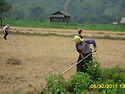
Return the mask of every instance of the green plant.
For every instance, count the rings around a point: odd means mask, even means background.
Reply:
[[[85,93],[87,89],[88,89],[90,84],[92,80],[90,75],[86,73],[80,72],[75,73],[74,75],[72,75],[70,80],[68,81],[67,82],[67,91],[71,92],[73,94],[81,94],[79,93],[84,92]]]
[[[101,77],[102,68],[101,70],[100,65],[97,61],[92,61],[92,62],[88,64],[87,62],[87,66],[88,66],[86,73],[87,73],[92,76],[92,80],[96,81],[97,80]]]
[[[50,76],[46,78],[47,84],[46,88],[43,90],[41,90],[41,93],[48,94],[65,94],[66,90],[65,87],[65,83],[63,78],[61,74],[55,75],[57,74],[50,74]]]
[[[113,67],[110,71],[112,75],[112,78],[111,79],[115,82],[121,84],[121,83],[125,83],[125,75],[122,71],[121,73],[122,70],[117,66],[115,67]]]
[[[0,93],[3,94],[23,94],[17,90],[13,90],[12,93],[7,92],[5,93]]]
[[[116,67],[110,68],[106,68],[102,69],[100,78],[98,80],[99,83],[105,83],[106,81],[106,84],[108,80],[112,80],[113,82],[118,84],[123,83],[125,83],[125,75],[122,71],[117,65]]]
[[[59,75],[52,74],[48,77],[47,78],[47,85],[45,89],[43,90],[42,91],[43,94],[124,94],[125,92],[125,75],[122,71],[118,66],[111,68],[101,68],[99,63],[97,61],[93,60],[94,61],[86,65],[88,66],[86,73],[80,72],[76,72],[73,76],[72,74],[71,78],[67,81],[66,82],[62,76],[64,75],[58,74]]]
[[[100,93],[101,94],[125,94],[125,88],[111,88],[113,89],[105,88],[107,89],[103,89]]]
[[[10,24],[10,26],[13,26],[26,27],[41,28],[55,28],[70,29],[74,29],[83,28],[85,30],[96,30],[101,31],[99,30],[104,31],[120,31],[125,32],[125,26],[123,25],[108,25],[94,24],[83,24],[69,23],[58,23],[44,22],[33,21],[29,21],[15,20],[3,20],[3,24],[6,25],[6,24]]]

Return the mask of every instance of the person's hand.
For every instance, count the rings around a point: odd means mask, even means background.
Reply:
[[[80,60],[84,60],[84,57],[82,53],[79,54],[81,54],[81,58],[83,59]]]

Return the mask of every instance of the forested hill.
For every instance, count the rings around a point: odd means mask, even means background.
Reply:
[[[123,16],[124,18],[125,16],[125,0],[5,0],[10,3],[11,3],[12,7],[12,8],[8,13],[4,13],[3,16],[5,16],[9,18],[20,20],[26,20],[41,21],[45,21],[49,20],[49,16],[55,12],[59,11],[63,11],[71,15],[71,22],[75,22],[85,24],[110,24],[115,21],[115,22],[119,22]]]

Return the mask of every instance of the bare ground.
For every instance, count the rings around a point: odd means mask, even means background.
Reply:
[[[33,92],[37,92],[38,91],[46,84],[45,81],[46,76],[49,75],[50,71],[54,71],[56,73],[61,73],[71,66],[76,63],[78,55],[78,54],[75,49],[75,44],[72,37],[47,36],[36,36],[18,35],[10,34],[6,37],[9,38],[5,41],[3,38],[2,32],[0,35],[0,93],[8,91],[8,92],[12,92],[14,90],[19,90],[19,91],[24,93],[25,94],[33,94]],[[102,67],[106,67],[110,68],[114,66],[118,65],[120,68],[125,69],[125,40],[98,39],[95,39],[97,43],[98,51],[94,55],[100,63]],[[52,33],[70,35],[75,35],[77,32],[77,30],[63,29],[55,29],[35,28],[27,28],[15,27],[11,27],[11,31],[14,32],[22,32],[27,33],[25,32],[34,33]],[[116,37],[125,38],[125,33],[123,32],[115,32],[109,31],[111,32],[105,31],[86,31],[88,30],[84,31],[83,35],[91,37],[92,36],[109,36]],[[76,71],[76,67],[74,67],[74,68],[67,72],[64,76],[66,79],[70,78],[70,75],[74,74]],[[92,45],[91,46],[93,49]]]

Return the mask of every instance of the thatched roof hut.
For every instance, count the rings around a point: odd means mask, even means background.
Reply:
[[[120,22],[120,23],[125,25],[125,17],[123,17]]]
[[[50,20],[52,22],[70,22],[70,14],[65,13],[61,11],[58,11],[56,12],[52,14],[51,13]]]

